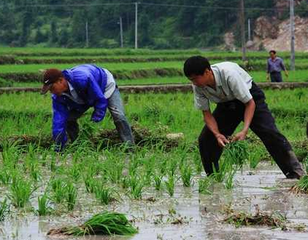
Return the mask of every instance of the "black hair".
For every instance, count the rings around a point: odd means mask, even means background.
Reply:
[[[274,50],[270,50],[269,53],[277,54],[276,53],[276,51]]]
[[[210,64],[207,58],[200,56],[192,56],[186,60],[184,64],[184,68],[183,68],[185,76],[189,78],[190,77],[193,75],[203,75],[206,69],[212,70],[211,69]]]

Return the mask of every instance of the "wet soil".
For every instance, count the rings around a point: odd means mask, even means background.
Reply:
[[[82,239],[86,240],[111,239],[243,239],[248,240],[259,239],[308,239],[307,227],[308,223],[308,196],[303,194],[291,194],[289,188],[297,182],[293,180],[287,180],[277,167],[266,163],[261,163],[256,170],[251,171],[247,169],[237,173],[235,177],[235,189],[227,190],[220,184],[216,184],[212,187],[213,195],[203,195],[198,193],[198,180],[199,176],[194,179],[195,184],[190,188],[184,188],[179,181],[175,190],[174,197],[170,197],[165,191],[160,192],[150,189],[143,196],[143,200],[132,200],[122,193],[122,200],[105,207],[98,204],[96,200],[85,193],[80,193],[83,197],[73,212],[43,217],[38,217],[30,211],[24,210],[14,211],[0,225],[0,239],[33,239],[37,240],[50,239]],[[100,236],[70,237],[58,235],[52,236],[46,236],[47,232],[53,228],[60,228],[64,226],[81,224],[91,216],[103,210],[110,210],[125,213],[139,229],[139,233],[131,237],[104,237]],[[246,226],[237,228],[232,224],[228,224],[223,221],[228,215],[227,208],[235,211],[255,214],[257,210],[270,213],[276,212],[286,217],[288,226],[284,232],[281,228],[274,228],[266,226]],[[38,207],[34,196],[31,203],[33,207]]]

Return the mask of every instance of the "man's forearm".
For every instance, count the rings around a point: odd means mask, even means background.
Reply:
[[[211,113],[209,112],[204,112],[204,120],[207,126],[212,132],[215,136],[219,134],[220,134],[217,123],[215,119]]]
[[[255,109],[255,103],[253,99],[250,100],[250,101],[245,104],[244,122],[244,126],[243,131],[248,132],[248,130],[252,121],[254,115]]]

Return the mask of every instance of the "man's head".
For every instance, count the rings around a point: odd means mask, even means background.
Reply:
[[[187,59],[184,64],[184,73],[187,78],[192,81],[193,84],[199,87],[205,86],[208,85],[212,85],[214,82],[214,76],[212,71],[210,65],[209,61],[205,58],[201,56],[194,56]]]
[[[47,69],[44,74],[43,79],[43,86],[41,92],[43,94],[47,93],[49,91],[53,94],[60,96],[62,93],[68,90],[68,86],[67,82],[62,73],[59,69]]]
[[[272,59],[274,59],[276,56],[276,51],[275,50],[271,50],[270,52],[269,50],[269,54]]]

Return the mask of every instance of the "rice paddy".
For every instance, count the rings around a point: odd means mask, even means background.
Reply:
[[[120,143],[109,112],[103,122],[98,124],[89,122],[91,111],[79,120],[81,133],[76,142],[68,145],[64,152],[56,154],[51,137],[51,98],[37,93],[0,94],[0,149],[0,239],[48,239],[47,233],[65,235],[69,240],[74,238],[87,239],[87,234],[129,235],[131,239],[246,239],[247,230],[256,239],[303,239],[308,236],[307,177],[297,182],[284,181],[284,176],[273,161],[259,139],[250,131],[246,141],[234,143],[227,146],[220,161],[220,170],[209,177],[205,175],[196,142],[203,126],[202,114],[193,108],[193,93],[165,93],[122,94],[127,117],[133,128],[137,145],[130,150]],[[28,49],[0,49],[3,53],[12,55],[16,58],[47,59],[51,58],[76,59],[83,55],[89,58],[101,58],[100,54],[105,54],[104,58],[114,58],[114,62],[97,64],[115,71],[162,68],[175,68],[181,71],[182,63],[179,59],[196,54],[209,55],[214,61],[229,60],[239,61],[239,53],[207,53],[196,50],[184,51],[141,51],[137,53],[118,50],[113,51],[71,50],[63,51],[63,55],[55,56],[53,49],[32,51]],[[308,89],[266,90],[267,102],[275,117],[277,126],[290,141],[296,153],[306,166],[308,153],[306,135]],[[188,81],[179,75],[149,77],[145,74],[144,78],[120,79],[118,85],[158,83],[183,83]],[[53,63],[48,65],[40,64],[0,65],[0,73],[9,72],[15,73],[26,72],[32,73],[48,66],[58,67],[73,66],[73,62],[67,65]],[[305,69],[289,73],[291,81],[306,81],[305,54],[299,54],[298,66]],[[4,79],[14,86],[41,86],[36,80],[19,82],[14,79]],[[256,66],[267,57],[267,53],[249,53]],[[258,81],[265,81],[265,72],[251,70],[251,75]],[[116,62],[116,58],[138,58],[148,60],[124,63]],[[161,57],[162,61],[151,62],[151,57]],[[233,212],[226,213],[225,206],[232,206]],[[170,133],[182,137],[170,138]],[[260,211],[255,213],[256,204]]]

